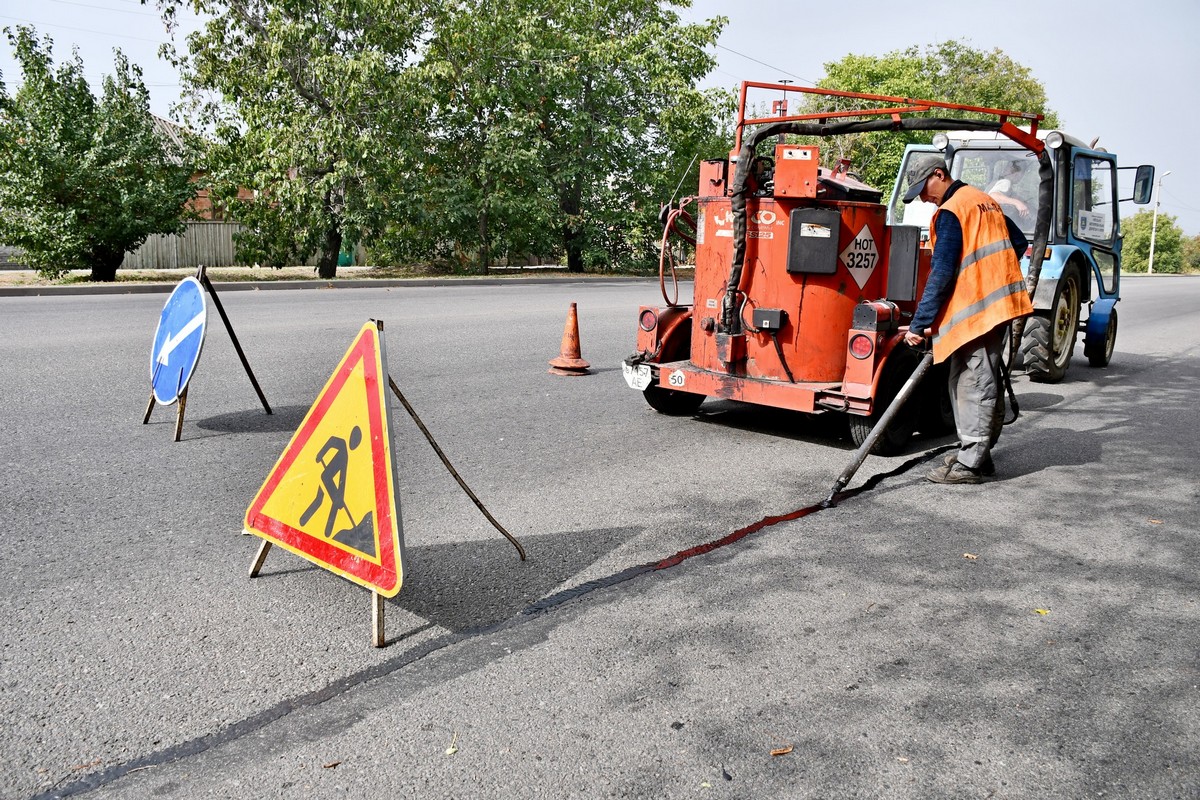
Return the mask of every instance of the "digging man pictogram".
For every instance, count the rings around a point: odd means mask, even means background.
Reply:
[[[348,442],[340,437],[331,436],[314,459],[324,467],[320,476],[324,487],[318,487],[315,497],[300,518],[300,525],[305,526],[323,504],[327,494],[330,504],[324,534],[328,540],[334,533],[334,528],[339,512],[344,511],[352,529],[357,524],[345,501],[346,479],[349,451],[358,447],[362,440],[362,434],[359,427],[355,426],[350,433]]]

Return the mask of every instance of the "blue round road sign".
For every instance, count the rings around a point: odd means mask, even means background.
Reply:
[[[151,380],[154,399],[160,404],[169,405],[177,401],[187,384],[199,360],[205,333],[207,311],[203,288],[195,277],[187,277],[176,287],[164,305],[155,335],[151,356]]]

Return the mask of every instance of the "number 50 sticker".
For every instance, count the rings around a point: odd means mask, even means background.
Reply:
[[[668,380],[669,385],[673,387],[683,387],[685,384],[685,374],[680,370],[676,370],[670,374]]]

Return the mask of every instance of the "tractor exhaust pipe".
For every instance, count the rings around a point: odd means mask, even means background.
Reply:
[[[821,508],[826,509],[836,506],[835,498],[849,483],[879,438],[886,430],[933,363],[933,352],[927,352],[902,387],[892,402],[855,453],[851,462],[842,472],[835,483],[829,495],[821,504]]]

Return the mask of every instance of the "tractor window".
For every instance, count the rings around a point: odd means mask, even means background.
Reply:
[[[1100,249],[1093,249],[1092,254],[1103,283],[1105,293],[1112,294],[1116,292],[1117,268],[1117,262],[1114,254]]]
[[[988,193],[1000,204],[1004,212],[1030,239],[1035,228],[1039,179],[1035,155],[1025,150],[1009,149],[975,150],[961,149],[955,152],[951,171],[955,177]]]
[[[1072,233],[1077,238],[1097,244],[1108,244],[1112,242],[1114,231],[1114,216],[1116,208],[1115,183],[1112,162],[1106,160],[1080,154],[1075,160],[1074,177],[1072,192]]]
[[[937,208],[935,204],[916,199],[907,205],[901,201],[908,189],[907,176],[908,159],[921,153],[921,151],[912,151],[906,154],[905,160],[902,164],[898,181],[899,185],[893,197],[890,224],[901,225],[918,226],[927,231],[933,215]]]

